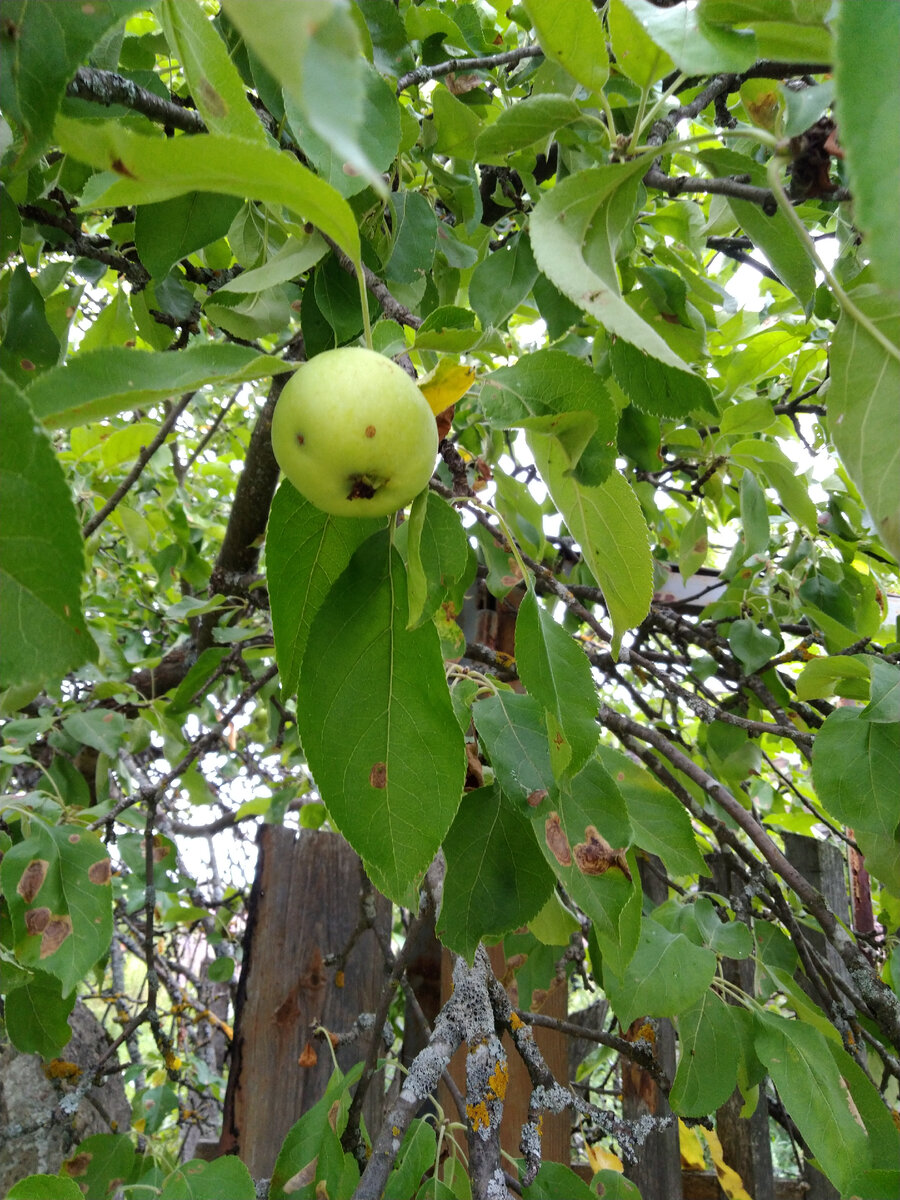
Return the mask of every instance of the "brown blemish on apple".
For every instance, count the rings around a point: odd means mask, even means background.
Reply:
[[[46,877],[49,865],[47,860],[33,859],[26,867],[15,889],[27,905],[34,900],[41,888]]]
[[[553,810],[548,816],[545,823],[545,837],[547,845],[561,866],[570,866],[572,862],[571,850],[565,834],[561,827],[559,814]]]
[[[104,885],[109,884],[111,876],[111,863],[107,857],[92,864],[88,870],[88,877],[90,882],[99,885]]]
[[[303,445],[305,441],[304,436],[301,432],[296,435],[296,440],[298,445]]]
[[[573,851],[577,868],[586,876],[598,876],[613,868],[618,868],[631,883],[632,877],[625,855],[625,848],[613,849],[593,825],[588,825],[585,830],[585,841],[576,845]]]
[[[50,919],[42,935],[41,947],[39,956],[42,960],[55,952],[73,932],[72,921],[68,915],[54,915]]]
[[[376,433],[376,428],[372,425],[368,425],[365,430],[365,436],[368,438],[373,438]]]
[[[370,772],[369,779],[370,785],[381,790],[386,787],[387,768],[385,762],[376,762],[373,766]]]
[[[363,477],[355,477],[351,488],[347,495],[347,500],[364,499],[372,499],[375,495],[376,489]]]

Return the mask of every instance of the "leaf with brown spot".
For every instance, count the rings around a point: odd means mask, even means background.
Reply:
[[[64,1161],[61,1168],[65,1175],[73,1178],[87,1174],[88,1168],[93,1157],[90,1153],[82,1152]]]
[[[73,926],[71,917],[67,915],[52,915],[43,932],[40,950],[40,960],[44,959],[56,952],[73,932]]]
[[[26,866],[16,887],[16,893],[29,905],[36,897],[45,880],[49,864],[45,859],[34,859]]]
[[[387,779],[387,768],[385,762],[379,762],[374,764],[369,775],[369,780],[372,787],[382,789],[386,787]]]
[[[14,941],[20,948],[20,961],[24,967],[39,967],[60,981],[63,995],[68,995],[108,949],[112,933],[112,911],[109,854],[98,836],[80,825],[66,824],[52,827],[35,827],[31,837],[11,847],[0,862],[0,886],[7,900]]]
[[[585,830],[585,841],[576,845],[573,850],[576,865],[583,874],[590,876],[601,875],[613,867],[620,869],[627,879],[631,882],[632,876],[626,860],[626,848],[613,849],[593,825],[588,825]]]
[[[550,813],[545,822],[545,836],[547,845],[561,866],[568,866],[572,865],[572,853],[567,839],[561,825],[559,814],[555,811]]]
[[[538,807],[549,794],[547,789],[538,789],[531,792],[526,798],[526,803],[531,807]]]
[[[46,907],[40,907],[26,912],[25,917],[25,924],[26,930],[29,935],[37,935],[43,933],[49,922],[51,915],[50,909]]]
[[[111,875],[111,864],[108,858],[96,862],[91,865],[88,870],[88,878],[91,883],[98,885],[105,885],[110,883]]]

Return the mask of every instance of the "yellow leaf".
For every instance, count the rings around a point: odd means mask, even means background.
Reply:
[[[601,1170],[612,1170],[623,1174],[624,1167],[619,1157],[597,1145],[587,1145],[586,1152],[591,1169],[595,1174]]]
[[[682,1167],[686,1170],[704,1170],[706,1163],[704,1150],[696,1129],[687,1127],[680,1119],[678,1123],[680,1152]]]
[[[729,1200],[752,1200],[744,1187],[740,1176],[729,1166],[724,1162],[723,1153],[720,1141],[715,1131],[704,1130],[703,1133],[709,1147],[720,1186]]]
[[[450,357],[443,357],[433,371],[418,381],[418,386],[425,396],[433,412],[437,415],[455,403],[465,395],[474,381],[476,372],[474,367],[456,362]]]

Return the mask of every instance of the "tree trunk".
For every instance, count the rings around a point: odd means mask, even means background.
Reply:
[[[625,1162],[625,1175],[638,1186],[643,1200],[681,1200],[682,1186],[679,1142],[677,1121],[668,1127],[650,1134],[641,1147],[636,1162]],[[629,1060],[621,1059],[623,1117],[634,1122],[646,1115],[661,1117],[672,1114],[667,1100],[651,1075]],[[632,1027],[650,1024],[654,1029],[656,1041],[655,1050],[658,1061],[670,1078],[675,1076],[675,1036],[671,1022],[664,1019],[648,1022],[640,1018]],[[663,876],[652,870],[645,856],[641,855],[639,861],[641,882],[645,894],[656,904],[664,902],[669,895]],[[656,866],[662,868],[660,860],[654,859]]]
[[[362,869],[358,856],[338,834],[303,830],[299,837],[279,826],[262,825],[259,836],[259,858],[250,901],[223,1126],[217,1152],[239,1154],[255,1178],[270,1176],[283,1140],[294,1123],[322,1097],[333,1067],[328,1045],[312,1041],[313,1029],[319,1024],[336,1033],[351,1029],[358,1014],[374,1010],[384,977],[384,962],[374,933],[369,929],[360,937],[346,961],[343,987],[337,987],[324,958],[342,952],[357,926]],[[367,1042],[362,1038],[337,1050],[338,1063],[345,1072],[366,1054]],[[379,1088],[372,1088],[366,1100],[365,1117],[370,1132],[375,1132],[382,1116]],[[377,896],[377,919],[389,931],[391,904]]]

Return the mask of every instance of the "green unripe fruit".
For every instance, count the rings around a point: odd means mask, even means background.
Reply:
[[[295,488],[321,510],[337,516],[365,517],[389,515],[406,505],[427,485],[433,470],[439,440],[433,411],[414,381],[393,361],[369,349],[350,347],[321,353],[299,368],[286,384],[277,403],[272,424],[272,447],[280,467]]]

